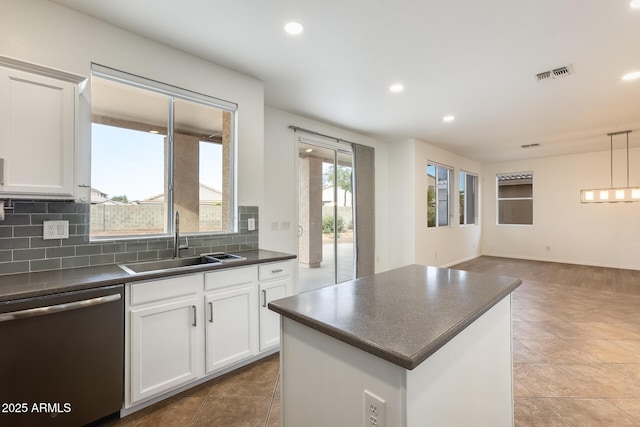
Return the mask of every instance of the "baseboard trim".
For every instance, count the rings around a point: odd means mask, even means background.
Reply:
[[[608,264],[594,263],[581,261],[558,259],[550,259],[542,257],[522,256],[511,254],[484,253],[479,256],[486,256],[502,258],[506,258],[545,262],[555,263],[587,266],[608,268],[630,270],[640,271],[640,266],[636,266],[614,265]]]
[[[440,267],[444,268],[448,268],[454,265],[469,261],[470,261],[479,257],[483,255],[475,254],[477,255],[474,255],[457,260],[440,266]]]

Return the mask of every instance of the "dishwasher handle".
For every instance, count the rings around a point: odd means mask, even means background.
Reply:
[[[94,306],[107,303],[121,299],[121,294],[113,294],[106,296],[99,297],[83,300],[60,304],[17,311],[0,314],[0,322],[53,314],[56,313]]]

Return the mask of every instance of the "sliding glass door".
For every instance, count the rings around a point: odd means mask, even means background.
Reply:
[[[355,235],[354,218],[353,174],[354,170],[351,145],[325,143],[298,137],[299,188],[299,225],[298,229],[299,243],[298,259],[299,265],[300,292],[311,290],[353,279],[355,275],[355,260],[354,239]]]

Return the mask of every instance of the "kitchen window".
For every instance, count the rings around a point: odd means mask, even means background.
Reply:
[[[477,175],[462,171],[459,174],[459,194],[460,216],[460,225],[472,225],[477,223],[477,183],[478,179]]]
[[[427,196],[427,221],[428,227],[441,227],[450,225],[451,207],[450,198],[451,188],[451,178],[453,175],[453,168],[435,163],[429,162],[427,168],[428,191]]]
[[[505,225],[533,225],[533,172],[522,172],[497,175],[497,182],[498,224]]]
[[[92,127],[91,138],[91,213],[90,238],[134,237],[166,235],[173,232],[173,219],[175,212],[180,212],[180,231],[187,233],[217,233],[232,232],[236,230],[235,175],[235,154],[236,104],[131,75],[94,64],[92,68],[91,93]]]

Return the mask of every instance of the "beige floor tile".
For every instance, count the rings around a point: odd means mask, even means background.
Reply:
[[[610,402],[637,420],[640,426],[640,398],[615,398],[611,399],[608,399]]]
[[[568,424],[564,423],[562,418],[549,407],[546,402],[549,399],[535,398],[518,398],[514,400],[514,415],[516,427],[569,427]]]
[[[637,354],[640,354],[640,340],[635,339],[637,340],[616,340],[616,344],[629,350]]]
[[[548,339],[544,340],[522,340],[521,344],[532,351],[539,356],[538,362],[557,363],[598,363],[599,360],[585,352],[581,351],[576,345],[577,340],[565,339]],[[514,361],[516,360],[514,353]]]
[[[279,364],[271,362],[263,362],[254,364],[238,370],[226,375],[223,379],[215,384],[210,391],[209,396],[239,396],[250,397],[257,396],[272,397],[275,388],[279,370]]]
[[[616,406],[612,403],[604,399],[572,399],[551,399],[547,401],[547,405],[556,413],[561,416],[563,422],[572,427],[600,426],[631,427],[638,427],[638,421]]]
[[[611,323],[589,322],[582,323],[579,327],[589,333],[592,338],[597,338],[613,340],[640,340],[640,331],[629,328],[625,323]]]
[[[279,398],[273,400],[269,413],[268,419],[265,427],[278,427],[280,424],[280,402]]]
[[[576,348],[583,352],[588,354],[603,363],[640,363],[640,353],[635,352],[617,344],[615,340],[577,340],[575,343]]]
[[[518,340],[535,339],[547,339],[556,338],[555,335],[540,328],[540,322],[524,321],[513,321],[512,324],[513,334],[513,338]]]
[[[545,361],[543,356],[523,343],[527,341],[522,341],[514,339],[512,344],[513,356],[513,363],[526,363],[543,362]]]
[[[249,398],[242,396],[209,396],[192,422],[192,426],[240,427],[263,427],[267,420],[267,416],[271,401],[271,397],[253,396]]]
[[[549,363],[525,363],[521,364],[514,364],[514,378],[529,390],[534,397],[600,397],[588,381],[577,381],[575,373],[563,369],[560,365]]]
[[[514,398],[521,398],[534,397],[533,393],[530,392],[521,382],[516,379],[513,380]]]
[[[640,397],[640,382],[634,376],[633,366],[640,366],[638,365],[612,364],[601,363],[588,365],[572,364],[558,365],[575,383],[581,383],[591,388],[595,396],[607,398],[620,397]]]

